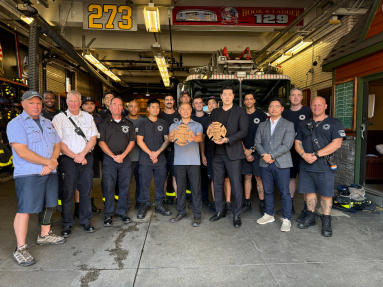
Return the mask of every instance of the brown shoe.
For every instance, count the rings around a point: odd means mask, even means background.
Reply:
[[[201,223],[201,217],[197,218],[194,218],[192,225],[194,227],[199,227]]]

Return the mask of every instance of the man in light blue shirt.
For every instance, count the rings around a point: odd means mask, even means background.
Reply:
[[[180,105],[179,111],[182,119],[178,122],[171,125],[169,137],[171,142],[175,142],[174,149],[174,164],[176,176],[177,188],[177,205],[178,215],[170,220],[173,223],[178,222],[183,219],[187,219],[186,212],[186,199],[187,177],[189,179],[192,195],[192,208],[194,216],[193,227],[198,227],[201,222],[201,215],[202,203],[200,185],[201,187],[200,160],[199,142],[202,142],[203,138],[203,128],[201,124],[192,120],[191,117],[192,108],[190,103],[185,102]],[[193,139],[185,145],[177,144],[180,139],[175,139],[175,130],[181,125],[186,125],[193,133]]]
[[[27,250],[26,237],[28,227],[29,215],[35,213],[39,213],[39,222],[41,225],[41,233],[37,239],[37,244],[41,245],[48,244],[60,244],[65,242],[65,238],[54,235],[50,229],[52,216],[54,209],[58,202],[58,179],[56,169],[58,164],[57,159],[59,157],[61,140],[56,131],[54,130],[50,121],[40,115],[42,107],[42,97],[38,92],[32,91],[26,91],[22,98],[23,113],[11,121],[7,127],[7,135],[12,148],[13,156],[13,160],[15,168],[14,172],[15,186],[18,204],[18,210],[14,222],[14,227],[17,240],[17,247],[13,253],[13,257],[20,266],[30,266],[36,262]]]

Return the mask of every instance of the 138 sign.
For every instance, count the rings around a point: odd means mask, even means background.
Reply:
[[[137,31],[137,24],[134,18],[132,7],[118,4],[104,4],[84,3],[84,15],[83,28],[86,29],[109,30],[122,30]]]

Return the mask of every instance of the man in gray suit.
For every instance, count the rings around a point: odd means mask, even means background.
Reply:
[[[268,109],[270,116],[270,120],[260,123],[256,133],[254,146],[257,152],[261,155],[262,159],[260,160],[261,176],[263,182],[265,197],[265,213],[263,217],[257,220],[258,225],[276,221],[273,215],[274,211],[274,187],[276,182],[280,193],[283,213],[281,231],[285,232],[290,231],[291,223],[291,197],[289,188],[290,174],[290,169],[293,165],[290,150],[294,142],[295,133],[294,124],[284,119],[281,115],[284,109],[282,99],[275,97],[270,99]]]

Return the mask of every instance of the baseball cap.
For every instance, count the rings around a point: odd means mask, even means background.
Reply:
[[[182,97],[185,93],[186,94],[190,96],[189,92],[186,90],[182,91],[181,93]]]
[[[41,94],[36,91],[27,91],[23,94],[22,99],[22,101],[27,100],[28,100],[34,97],[39,97],[42,101],[43,99],[43,98]]]
[[[82,101],[82,105],[83,104],[87,102],[91,102],[95,103],[95,100],[90,97],[84,97]]]
[[[207,98],[206,102],[208,103],[210,99],[211,100],[212,99],[216,101],[217,104],[218,102],[218,101],[216,97],[215,96],[211,96]]]

